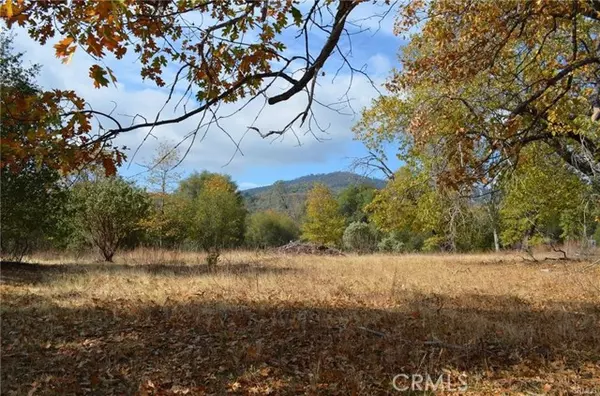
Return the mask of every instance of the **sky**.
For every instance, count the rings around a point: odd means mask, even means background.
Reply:
[[[317,133],[318,139],[304,130],[299,130],[296,137],[290,133],[278,138],[263,139],[246,127],[253,125],[263,130],[280,129],[306,106],[306,95],[297,95],[289,100],[274,106],[269,106],[256,118],[262,104],[254,102],[235,115],[221,121],[222,130],[214,125],[202,132],[203,140],[198,137],[178,169],[183,176],[193,172],[205,170],[230,174],[242,189],[272,184],[278,180],[288,180],[308,174],[350,170],[353,159],[368,154],[362,143],[353,139],[352,126],[358,121],[361,109],[365,107],[384,90],[382,86],[392,67],[399,67],[396,54],[404,41],[392,33],[394,18],[393,11],[381,23],[378,18],[364,19],[386,10],[379,4],[363,3],[354,10],[350,19],[371,30],[352,36],[352,52],[348,59],[357,68],[363,67],[378,88],[374,88],[366,77],[355,74],[352,79],[349,70],[343,70],[333,79],[341,61],[340,57],[335,55],[324,65],[325,76],[319,77],[315,97],[324,103],[337,102],[348,90],[351,108],[344,108],[341,114],[319,106],[314,107],[317,120],[327,133]],[[140,114],[153,121],[168,95],[168,87],[158,88],[151,82],[143,82],[139,74],[139,66],[134,56],[127,55],[123,60],[105,60],[117,77],[117,85],[96,89],[88,75],[88,69],[95,61],[80,48],[68,65],[56,58],[53,46],[58,40],[50,41],[43,46],[29,38],[25,30],[16,28],[14,46],[17,51],[24,52],[25,64],[34,63],[43,66],[37,81],[43,88],[73,89],[97,110],[112,111],[125,124],[131,123],[129,115]],[[118,137],[114,144],[128,147],[128,162],[118,170],[123,177],[134,178],[143,184],[145,177],[141,164],[150,160],[160,141],[174,146],[189,132],[197,127],[198,118],[154,129],[152,136],[145,140],[147,129],[129,132]],[[299,47],[292,34],[283,38],[291,54]],[[311,37],[311,48],[319,49],[325,37],[315,32]],[[389,166],[393,169],[399,166],[392,147],[388,147]],[[239,108],[239,104],[224,105],[218,111],[224,116]],[[166,117],[172,116],[175,109],[166,107],[162,114]],[[170,73],[174,74],[175,65],[170,65],[165,74],[166,82]],[[242,138],[239,152],[227,133],[237,142]],[[344,52],[350,48],[346,40],[340,46]],[[312,2],[304,2],[301,7],[309,7]],[[182,145],[184,151],[188,147],[187,142]],[[375,178],[384,176],[374,172]]]

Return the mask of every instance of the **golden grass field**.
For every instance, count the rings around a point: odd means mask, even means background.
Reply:
[[[95,262],[94,258],[45,255],[27,258],[33,265],[3,263],[1,290],[2,325],[1,390],[2,395],[85,394],[329,394],[352,395],[398,394],[391,384],[396,374],[445,375],[446,385],[458,385],[459,374],[466,378],[468,394],[600,394],[600,265],[589,261],[550,261],[528,262],[514,254],[456,255],[375,255],[336,257],[274,255],[251,252],[227,252],[215,272],[208,272],[200,254],[149,250],[138,250],[118,256],[114,264]],[[442,393],[431,388],[429,394]]]

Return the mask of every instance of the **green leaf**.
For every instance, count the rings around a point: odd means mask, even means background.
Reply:
[[[100,88],[102,86],[107,87],[109,83],[109,81],[106,76],[107,76],[107,71],[98,65],[93,65],[90,67],[90,71],[89,75],[94,81],[94,85],[96,88]]]
[[[292,6],[291,11],[295,24],[299,26],[302,22],[302,15],[301,11],[296,8],[297,7],[293,7]]]

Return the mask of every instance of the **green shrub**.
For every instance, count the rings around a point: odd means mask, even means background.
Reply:
[[[439,236],[431,236],[425,240],[422,247],[422,251],[425,252],[438,252],[442,250],[443,245],[444,241],[445,241],[443,237]]]
[[[343,244],[346,249],[362,253],[371,252],[377,248],[377,231],[370,225],[363,222],[352,222],[345,230],[343,236]]]
[[[263,248],[280,246],[298,238],[299,234],[299,228],[291,218],[285,214],[270,210],[254,213],[249,219],[246,234],[246,242],[251,247]]]
[[[385,237],[381,240],[377,246],[378,251],[388,253],[400,253],[406,251],[406,247],[405,243],[398,239],[398,235],[394,233],[390,233]]]

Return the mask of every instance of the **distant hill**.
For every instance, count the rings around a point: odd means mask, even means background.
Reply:
[[[242,191],[246,201],[248,209],[252,212],[270,209],[287,213],[298,221],[302,217],[304,210],[304,205],[308,191],[312,188],[315,183],[322,183],[328,186],[334,193],[338,193],[349,186],[365,184],[370,185],[378,189],[383,188],[386,183],[384,180],[362,176],[354,173],[341,171],[323,174],[312,174],[286,181],[278,181],[272,185],[254,188]]]
[[[276,182],[283,184],[289,192],[308,192],[315,183],[322,183],[326,185],[336,193],[351,185],[367,184],[379,189],[384,187],[386,183],[384,180],[362,176],[351,172],[338,171],[324,174],[312,174],[300,177],[292,180]],[[261,194],[273,188],[274,184],[273,185],[258,187],[244,190],[242,194],[252,196]]]

